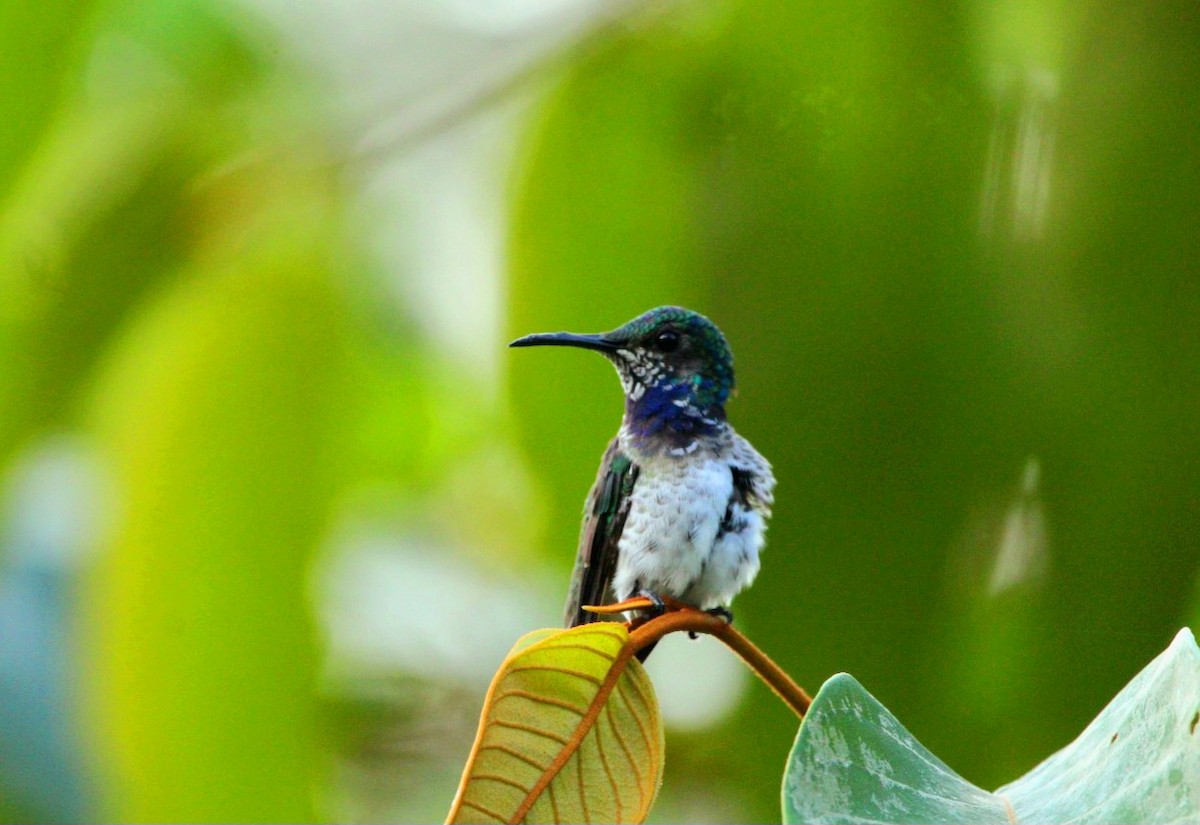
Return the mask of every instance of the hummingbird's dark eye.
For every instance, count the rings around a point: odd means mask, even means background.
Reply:
[[[679,333],[673,330],[665,330],[657,335],[654,340],[655,349],[661,352],[668,353],[676,351],[679,347],[681,338]]]

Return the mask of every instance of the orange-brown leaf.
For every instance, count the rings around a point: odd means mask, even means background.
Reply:
[[[632,654],[627,629],[620,623],[594,623],[562,631],[538,631],[520,640],[497,673],[487,695],[478,733],[448,820],[453,823],[540,822],[642,822],[662,783],[663,733],[655,695],[647,675]]]

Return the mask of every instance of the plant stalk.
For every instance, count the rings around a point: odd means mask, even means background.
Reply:
[[[631,628],[629,644],[633,646],[635,652],[657,641],[669,633],[683,631],[712,635],[721,641],[738,655],[799,718],[803,719],[812,701],[810,696],[779,666],[727,621],[704,611],[685,607],[672,610]]]

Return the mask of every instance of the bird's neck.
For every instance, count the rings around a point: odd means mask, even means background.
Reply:
[[[628,394],[626,398],[624,425],[627,432],[636,439],[649,442],[684,442],[718,435],[725,427],[726,417],[723,404],[716,402],[704,404],[686,383],[659,382],[638,392]]]

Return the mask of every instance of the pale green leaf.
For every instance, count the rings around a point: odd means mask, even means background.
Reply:
[[[263,242],[229,266],[197,270],[151,307],[131,329],[97,382],[93,428],[98,446],[111,467],[118,514],[109,543],[88,581],[87,647],[94,659],[86,694],[108,795],[106,817],[118,821],[313,821],[317,656],[306,587],[309,558],[323,534],[332,492],[331,443],[336,438],[342,364],[341,307],[315,255],[307,249]]]
[[[1200,652],[1190,630],[1183,629],[1171,645],[1124,688],[1077,739],[1019,779],[990,794],[962,778],[921,745],[894,717],[847,673],[828,679],[815,699],[790,756],[783,789],[784,822],[891,823],[919,822],[976,823],[1196,822],[1200,817]]]

